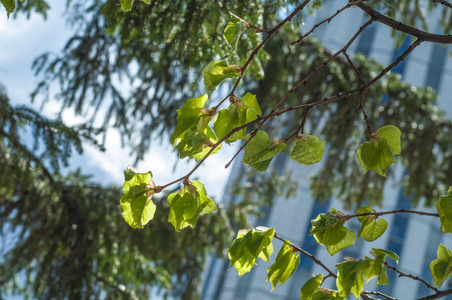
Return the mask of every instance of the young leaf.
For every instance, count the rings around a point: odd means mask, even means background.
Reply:
[[[340,296],[346,297],[352,292],[359,300],[359,296],[363,290],[364,280],[362,271],[367,268],[368,268],[370,264],[368,260],[360,261],[346,261],[336,265],[338,271],[336,283]]]
[[[256,119],[259,114],[259,117],[262,113],[255,95],[254,95],[250,93],[246,93],[240,100],[241,103],[245,106],[246,110],[246,122],[250,122]]]
[[[452,233],[452,190],[450,187],[447,195],[440,196],[440,200],[436,203],[436,207],[439,215],[440,215],[441,229],[442,233]]]
[[[219,61],[213,61],[208,64],[203,70],[203,76],[206,89],[209,94],[213,92],[218,85],[224,80],[228,78],[233,78],[241,76],[241,67],[236,65],[228,65],[225,61],[221,60]]]
[[[317,136],[303,134],[295,138],[293,145],[293,149],[290,155],[293,160],[298,162],[302,164],[309,165],[314,164],[318,162],[322,159],[324,152],[325,147],[324,145],[325,141],[320,140]]]
[[[296,253],[289,241],[285,241],[278,254],[275,262],[268,268],[266,282],[270,281],[272,285],[272,292],[279,281],[280,285],[287,281],[287,279],[291,276],[298,266],[300,262],[300,258],[298,253]]]
[[[156,208],[155,204],[152,201],[152,197],[154,193],[150,185],[152,181],[152,172],[144,173],[138,173],[129,166],[124,172],[125,180],[123,187],[124,194],[120,200],[120,204],[123,210],[122,214],[126,222],[133,228],[142,228],[153,218]]]
[[[231,13],[231,18],[226,27],[223,36],[226,42],[230,45],[236,50],[237,49],[237,45],[241,35],[247,28],[248,24],[243,20],[232,14]]]
[[[7,16],[9,19],[9,15],[14,12],[15,8],[15,0],[0,0],[0,1],[3,5],[5,8],[7,12]]]
[[[300,291],[300,296],[301,300],[309,300],[311,299],[313,294],[319,289],[323,281],[323,276],[324,275],[320,274],[316,276],[309,279],[302,287]]]
[[[314,300],[345,300],[346,298],[340,296],[338,292],[333,290],[329,290],[321,288],[320,290],[314,292],[311,298],[309,299]]]
[[[393,162],[394,164],[395,160],[393,154],[386,140],[382,137],[377,134],[376,133],[370,142],[366,142],[361,145],[357,152],[358,160],[364,170],[364,175],[369,169],[379,174],[384,177],[386,177],[386,171]]]
[[[267,133],[263,131],[258,131],[252,140],[246,145],[245,149],[244,158],[241,162],[249,165],[255,169],[259,171],[265,171],[270,164],[274,156],[275,156],[286,147],[286,144],[277,140],[270,141]],[[251,137],[248,134],[246,138],[247,140]]]
[[[432,274],[434,281],[435,286],[441,287],[444,282],[452,275],[452,255],[449,249],[441,244],[439,244],[437,252],[438,259],[434,260],[430,265],[430,270]]]
[[[358,240],[361,235],[364,240],[371,242],[379,238],[387,229],[388,223],[385,219],[378,219],[378,217],[371,215],[367,215],[365,216],[361,216],[357,218],[362,224],[358,232]],[[375,211],[369,206],[367,206],[357,210],[357,214],[370,213]]]
[[[375,257],[387,257],[393,259],[398,265],[399,259],[399,258],[397,254],[389,250],[382,249],[376,248],[372,248],[372,250],[371,254]]]
[[[238,272],[239,276],[241,276],[250,271],[255,264],[258,257],[268,262],[273,251],[272,239],[273,239],[275,233],[274,229],[267,229],[269,230],[256,232],[253,228],[245,234],[240,230],[237,237],[233,242],[233,243],[228,249],[228,255],[231,262],[231,266],[234,266]]]
[[[179,109],[177,111],[177,123],[176,128],[171,139],[171,145],[174,146],[177,140],[182,138],[188,131],[194,127],[199,127],[198,125],[203,117],[210,117],[207,110],[203,108],[208,99],[208,97],[205,93],[205,95],[195,98],[188,99],[186,103]],[[202,133],[207,125],[202,128],[196,128],[196,131],[200,130]]]
[[[335,254],[339,251],[349,247],[353,246],[356,240],[356,236],[354,231],[352,230],[348,230],[348,228],[345,237],[339,242],[335,244],[326,246],[327,250],[332,257]]]
[[[311,221],[312,225],[310,232],[311,235],[313,235],[318,243],[324,245],[335,245],[342,241],[346,237],[348,229],[343,226],[344,221],[339,219],[335,214],[331,213],[323,213],[318,215],[316,219]]]
[[[199,216],[200,215],[212,212],[216,210],[216,206],[212,199],[206,195],[205,189],[203,184],[195,180],[188,185],[186,185],[177,193],[170,194],[168,198],[169,212],[168,221],[173,225],[176,231],[179,231],[188,226],[194,228]]]
[[[401,153],[401,131],[395,126],[391,125],[388,125],[381,127],[376,133],[386,139],[387,142],[389,147],[394,155],[397,155]]]
[[[243,125],[248,122],[255,120],[257,116],[262,114],[257,102],[255,95],[248,93],[240,99],[238,98],[226,109],[221,110],[215,119],[214,124],[214,129],[219,139],[221,139],[228,134],[235,128]],[[239,131],[233,134],[230,138],[226,139],[226,143],[231,143],[236,141],[245,137],[245,127]]]
[[[369,262],[369,266],[363,270],[363,275],[367,282],[375,277],[379,276],[376,283],[378,285],[387,285],[389,282],[386,271],[386,268],[384,264],[387,257],[394,259],[398,264],[398,256],[394,253],[392,251],[381,249],[372,248],[370,252],[375,259],[371,259],[365,256],[365,260]]]
[[[377,239],[386,231],[388,224],[388,222],[384,219],[379,219],[375,220],[375,219],[366,225],[363,223],[360,229],[364,226],[363,231],[362,229],[361,235],[363,239],[369,242],[375,241]]]
[[[178,139],[177,148],[180,158],[189,157],[195,158],[197,162],[204,157],[211,149],[213,145],[218,142],[217,138],[211,128],[208,125],[204,131],[205,132],[199,132],[191,129],[184,135],[182,139]],[[222,145],[218,145],[211,154],[218,152],[222,147]]]

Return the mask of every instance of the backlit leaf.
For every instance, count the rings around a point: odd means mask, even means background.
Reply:
[[[120,200],[120,204],[123,210],[122,214],[126,222],[133,228],[142,228],[153,218],[156,208],[155,204],[152,201],[153,192],[149,186],[152,180],[152,172],[144,173],[138,173],[129,166],[124,172],[125,180],[123,187],[124,194]]]
[[[199,216],[200,215],[212,212],[216,210],[216,205],[210,197],[206,195],[205,189],[203,184],[195,180],[189,185],[185,185],[178,193],[174,193],[168,196],[169,212],[168,220],[174,227],[177,232],[188,226],[194,228]]]
[[[218,142],[217,138],[211,128],[208,125],[204,131],[205,132],[199,132],[191,129],[184,135],[182,139],[178,139],[177,148],[180,158],[189,157],[195,158],[197,162],[204,157],[210,151],[214,144]],[[222,147],[222,145],[218,145],[211,154],[218,152]]]
[[[9,15],[14,12],[15,8],[15,0],[0,0],[0,4],[1,2],[5,8],[6,9],[8,18],[9,18]]]
[[[235,49],[237,49],[237,45],[241,35],[247,28],[247,23],[236,16],[232,14],[231,13],[231,18],[226,27],[223,36],[227,43],[233,47]]]
[[[300,292],[300,296],[301,300],[310,300],[315,291],[317,291],[320,287],[323,281],[323,276],[324,275],[320,274],[314,277],[310,278],[309,279],[309,280],[305,282],[301,288]]]
[[[359,299],[359,296],[363,290],[364,280],[362,271],[370,265],[369,261],[364,261],[346,261],[336,265],[338,270],[336,284],[339,294],[343,297],[347,297],[351,293],[355,295],[355,297]]]
[[[384,177],[386,177],[386,171],[393,162],[394,164],[395,160],[393,154],[387,142],[383,137],[376,135],[370,142],[366,142],[361,145],[357,152],[358,160],[364,170],[364,174],[371,170],[379,174]]]
[[[242,163],[249,165],[255,169],[262,172],[266,170],[270,164],[273,158],[286,147],[286,144],[279,141],[280,140],[275,140],[269,141],[268,134],[264,131],[259,130],[251,141],[246,145],[245,149],[245,153],[243,158]],[[252,136],[248,134],[245,139],[247,140]]]
[[[342,241],[346,237],[348,229],[343,226],[344,221],[339,219],[337,216],[331,213],[324,213],[318,215],[316,219],[311,221],[312,225],[310,232],[315,238],[318,243],[324,245],[335,245]]]
[[[362,227],[364,226],[363,231],[362,229],[361,235],[363,239],[369,242],[375,241],[377,239],[385,232],[388,226],[388,222],[384,219],[379,218],[379,219],[371,221],[367,224],[365,226],[363,222]]]
[[[239,77],[241,74],[241,67],[236,65],[228,65],[225,61],[221,60],[219,61],[213,61],[208,64],[203,70],[203,76],[206,89],[209,94],[213,92],[218,85],[225,79],[230,78]]]
[[[243,125],[248,122],[255,120],[257,116],[262,114],[255,96],[252,94],[248,93],[240,99],[238,97],[235,103],[231,103],[228,109],[220,110],[215,119],[214,125],[214,129],[219,139],[221,139],[231,132],[235,128]],[[227,143],[231,143],[236,141],[245,137],[246,132],[245,127],[239,131],[234,133],[233,135],[226,140]]]
[[[278,282],[282,285],[291,276],[298,266],[300,262],[299,254],[295,252],[290,242],[291,241],[285,241],[278,254],[275,262],[268,268],[266,282],[270,281],[272,285],[272,291],[274,290]]]
[[[312,135],[302,134],[296,138],[293,144],[293,149],[290,155],[292,159],[302,164],[309,165],[319,162],[322,158],[324,153],[325,146],[324,145],[325,142],[321,140],[317,137]]]
[[[442,233],[452,233],[452,190],[450,189],[449,188],[448,195],[446,195],[440,196],[440,200],[436,203],[436,206],[439,216],[440,214],[441,228]]]
[[[327,250],[332,257],[335,254],[339,251],[352,246],[355,244],[356,239],[356,235],[354,231],[353,230],[349,230],[347,229],[345,237],[342,240],[335,244],[326,246]]]
[[[387,143],[391,150],[394,155],[397,155],[401,153],[401,131],[395,126],[391,125],[388,125],[381,127],[376,133],[386,139]]]
[[[438,259],[434,260],[430,265],[430,270],[433,277],[435,286],[441,287],[444,282],[452,275],[452,255],[449,249],[441,244],[439,244],[437,252]]]
[[[255,264],[258,257],[268,262],[273,251],[272,239],[273,239],[275,233],[274,229],[269,229],[266,231],[256,231],[252,229],[246,233],[240,232],[232,244],[228,249],[228,255],[231,262],[231,266],[234,266],[238,272],[239,276],[241,276],[250,271]]]

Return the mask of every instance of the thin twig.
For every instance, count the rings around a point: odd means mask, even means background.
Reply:
[[[440,291],[434,294],[423,297],[418,299],[419,300],[430,300],[437,299],[450,295],[452,295],[452,289],[450,289],[448,290]]]
[[[441,35],[429,33],[407,25],[386,16],[380,13],[371,7],[363,3],[359,3],[355,5],[355,6],[360,8],[368,14],[378,22],[382,23],[394,29],[394,30],[406,33],[424,41],[429,42],[444,44],[452,44],[452,35]]]
[[[261,118],[267,118],[280,115],[293,110],[310,107],[313,107],[332,102],[334,102],[340,99],[348,97],[360,91],[368,88],[380,80],[384,76],[388,73],[396,66],[401,62],[417,47],[422,43],[422,39],[418,39],[411,44],[407,50],[403,53],[392,63],[387,67],[380,72],[380,74],[375,77],[371,80],[364,86],[344,92],[340,92],[333,96],[327,97],[321,100],[315,102],[288,107],[287,108],[273,113]]]
[[[328,18],[314,25],[312,29],[310,31],[303,35],[297,40],[291,43],[291,46],[298,43],[299,45],[301,42],[301,41],[315,31],[315,29],[325,23],[329,23],[339,14],[343,11],[351,7],[352,6],[363,2],[368,0],[359,0],[351,2],[335,12],[335,13]]]
[[[357,217],[368,216],[372,215],[373,216],[381,216],[391,214],[404,213],[415,214],[425,216],[440,217],[438,213],[431,213],[427,212],[410,210],[404,209],[399,209],[397,210],[388,211],[380,212],[372,212],[360,213],[352,215],[346,215],[342,216],[338,215],[338,218],[349,220],[349,219]]]
[[[299,135],[299,133],[303,134],[304,132],[304,126],[309,112],[311,108],[307,108],[305,112],[304,116],[300,125],[293,134],[283,140],[286,143],[292,138]]]
[[[425,286],[434,291],[437,293],[440,291],[435,287],[430,284],[421,278],[420,277],[409,274],[404,273],[400,271],[386,262],[384,263],[386,267],[394,271],[398,274],[399,274],[399,277],[405,277],[410,278],[414,280],[419,281],[425,285]]]
[[[325,265],[318,259],[312,254],[291,243],[291,246],[297,251],[308,257],[312,260],[318,265],[322,267],[324,270],[328,272],[328,275],[325,276],[337,278],[337,275],[333,272]],[[274,237],[277,239],[278,239],[283,242],[286,242],[286,240],[275,233]]]
[[[361,90],[359,94],[360,100],[360,104],[357,110],[361,110],[361,111],[366,122],[367,130],[369,137],[373,136],[372,135],[372,131],[370,126],[370,122],[367,115],[365,111],[364,104],[364,92],[362,91],[361,93]]]
[[[234,85],[230,93],[216,106],[213,108],[218,109],[223,102],[231,96],[233,96],[247,68],[251,62],[260,50],[271,38],[282,26],[288,22],[312,0],[304,0],[299,6],[295,8],[293,12],[276,26],[276,27],[269,31],[267,36],[265,38],[252,52],[250,56],[241,69],[241,74]]]
[[[435,3],[438,3],[447,7],[452,8],[452,4],[444,0],[429,0]]]
[[[316,74],[321,70],[327,66],[330,62],[342,53],[347,51],[350,46],[363,31],[367,27],[372,24],[374,20],[371,19],[361,26],[355,34],[348,42],[345,46],[332,56],[314,69],[313,71],[291,89],[287,93],[271,111],[267,116],[261,118],[262,120],[255,129],[255,131],[259,130],[264,124],[276,111],[290,95],[302,85],[306,84],[310,78]],[[245,142],[239,149],[235,154],[231,160],[225,165],[225,168],[229,167],[233,161],[238,155],[254,137],[255,133],[247,140]],[[308,107],[313,105],[305,105]]]
[[[396,300],[398,299],[389,296],[383,293],[375,291],[363,291],[361,294],[369,295],[373,295],[385,298],[387,300]]]

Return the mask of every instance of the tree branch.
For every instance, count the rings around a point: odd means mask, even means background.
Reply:
[[[386,16],[373,9],[373,8],[363,3],[357,3],[355,6],[366,12],[369,15],[377,21],[390,27],[397,31],[403,32],[416,37],[424,41],[436,43],[447,44],[452,44],[452,35],[441,35],[429,33],[410,26],[404,24]]]
[[[404,273],[400,271],[386,262],[383,264],[388,268],[394,271],[398,274],[399,274],[399,277],[405,277],[410,278],[414,280],[419,281],[429,288],[430,289],[431,289],[437,293],[441,292],[435,287],[431,285],[427,282],[421,278],[417,276],[412,276],[414,275]]]
[[[447,7],[452,8],[452,4],[444,0],[429,0],[435,3],[438,3]]]
[[[398,209],[400,210],[396,210],[381,212],[376,212],[360,213],[352,215],[346,215],[342,216],[338,215],[338,218],[344,219],[348,220],[355,217],[367,216],[371,215],[376,216],[381,216],[390,214],[405,213],[415,214],[419,215],[426,216],[440,217],[438,213],[431,213],[420,211],[409,210],[403,209]]]
[[[440,291],[437,292],[437,293],[427,296],[417,299],[419,300],[430,300],[437,299],[450,295],[452,295],[452,289],[448,289],[450,290]]]

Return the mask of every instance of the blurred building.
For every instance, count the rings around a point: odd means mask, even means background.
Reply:
[[[298,194],[292,199],[276,197],[274,206],[266,209],[266,216],[256,221],[255,225],[274,227],[279,234],[317,257],[328,266],[334,269],[334,264],[342,261],[345,256],[360,258],[368,256],[371,248],[384,248],[396,253],[401,257],[397,268],[402,272],[418,276],[432,283],[429,265],[436,257],[438,242],[450,248],[452,243],[451,235],[441,235],[439,219],[409,214],[388,215],[384,217],[389,223],[388,229],[382,237],[371,243],[360,240],[352,247],[343,250],[334,256],[330,256],[325,247],[317,244],[314,238],[309,236],[310,221],[320,213],[329,211],[333,207],[340,209],[342,203],[335,199],[330,199],[325,203],[317,203],[309,191],[309,175],[316,171],[319,166],[302,166],[281,154],[274,161],[273,166],[282,174],[290,172],[294,178],[300,178]],[[205,300],[215,299],[222,300],[271,299],[292,300],[299,299],[299,291],[304,282],[314,275],[325,272],[310,259],[301,255],[301,262],[297,270],[288,281],[270,293],[271,284],[266,282],[267,269],[271,264],[259,260],[251,272],[239,278],[236,270],[231,268],[228,260],[213,258],[207,266],[202,294]],[[417,86],[432,86],[439,96],[439,104],[452,118],[452,104],[450,100],[452,93],[452,66],[451,47],[429,43],[425,43],[419,47],[392,71],[402,74],[404,80]],[[368,27],[352,46],[349,52],[359,52],[369,57],[373,57],[382,64],[388,65],[407,49],[411,41],[407,39],[400,48],[395,49],[395,42],[391,37],[391,29],[379,23]],[[352,8],[341,14],[329,24],[321,26],[314,32],[327,48],[334,50],[340,49],[367,19],[359,9]],[[415,299],[432,293],[425,285],[408,278],[399,278],[393,271],[387,270],[391,285],[379,286],[378,290],[397,299]],[[410,199],[396,183],[404,174],[402,167],[397,167],[395,179],[389,179],[384,191],[384,202],[379,210],[408,209],[412,208]],[[343,1],[331,1],[324,1],[324,9],[305,21],[305,29],[309,30],[312,26],[328,17],[344,5]],[[429,31],[441,33],[439,11],[433,11]],[[346,227],[358,231],[360,224],[355,218],[347,222]],[[232,179],[242,172],[241,163],[236,163],[231,173]],[[324,287],[335,289],[335,280],[330,278],[325,281]],[[274,240],[275,249],[274,259],[282,243]],[[370,282],[367,290],[375,289],[375,279]],[[443,285],[444,289],[451,285],[450,280]],[[235,196],[226,194],[227,198]]]

